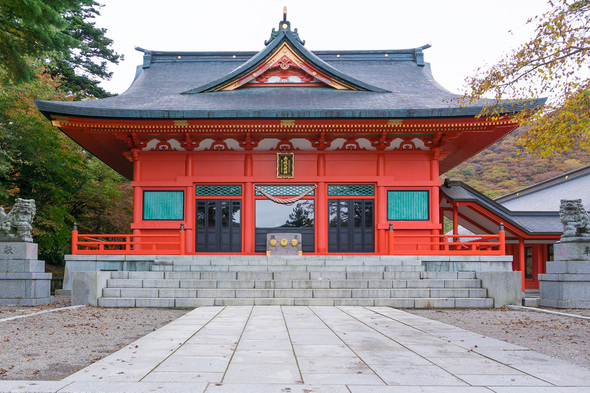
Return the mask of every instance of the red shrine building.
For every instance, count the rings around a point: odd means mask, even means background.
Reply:
[[[201,253],[266,254],[268,234],[298,233],[302,254],[502,255],[507,251],[515,256],[514,269],[525,270],[527,244],[535,246],[535,271],[542,274],[548,246],[559,238],[559,229],[545,227],[542,219],[518,216],[460,183],[441,184],[440,176],[518,127],[512,115],[525,107],[509,106],[496,118],[477,117],[488,101],[464,106],[435,81],[422,52],[430,46],[400,50],[342,50],[310,51],[285,16],[260,52],[168,52],[136,48],[145,54],[130,88],[121,95],[104,99],[73,102],[37,102],[38,107],[59,129],[132,182],[134,193],[133,235],[107,235],[97,242],[99,235],[85,236],[74,231],[73,253],[197,254]],[[453,220],[453,235],[444,235],[443,217]],[[468,228],[477,235],[458,235],[458,225]],[[530,105],[541,106],[540,99]]]

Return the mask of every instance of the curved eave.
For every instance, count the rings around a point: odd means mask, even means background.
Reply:
[[[364,109],[360,110],[338,109],[251,109],[229,110],[168,110],[105,108],[78,105],[74,102],[35,101],[36,107],[49,119],[51,115],[64,116],[73,116],[124,119],[249,119],[257,118],[262,119],[328,119],[332,118],[351,119],[383,119],[394,118],[398,119],[471,117],[479,116],[484,106],[477,106],[457,108],[447,107],[437,108],[403,109]],[[526,105],[516,105],[498,109],[499,114],[511,114],[527,109],[533,109],[542,106],[546,99],[536,99]]]

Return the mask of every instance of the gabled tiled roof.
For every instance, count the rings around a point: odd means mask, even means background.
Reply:
[[[96,100],[69,102],[36,101],[37,107],[46,115],[131,119],[322,119],[326,118],[363,119],[473,117],[480,113],[482,107],[490,102],[484,101],[464,106],[452,100],[459,97],[440,86],[433,78],[429,64],[424,62],[423,52],[428,46],[399,50],[353,51],[309,51],[304,47],[295,30],[291,31],[289,21],[282,21],[278,31],[274,30],[268,46],[259,52],[167,52],[139,49],[144,52],[144,64],[139,67],[135,80],[127,91],[118,96]],[[323,71],[336,81],[351,87],[350,91],[326,87],[276,87],[254,88],[245,86],[234,90],[209,93],[225,83],[246,73],[262,61],[280,43],[286,43],[313,66]],[[522,110],[525,106],[511,106],[499,112],[508,113]],[[530,102],[527,107],[542,105],[543,99]],[[288,28],[282,29],[282,23],[288,23]]]
[[[589,165],[533,185],[503,196],[494,200],[507,208],[516,210],[524,208],[537,211],[559,211],[561,199],[582,199],[582,203],[587,207],[590,206],[590,165]]]
[[[530,235],[560,235],[563,230],[563,226],[560,220],[559,212],[539,211],[512,211],[477,191],[466,184],[459,181],[451,181],[447,179],[440,188],[440,191],[451,200],[457,202],[473,202],[484,208],[498,217],[506,223],[509,223],[520,229]]]

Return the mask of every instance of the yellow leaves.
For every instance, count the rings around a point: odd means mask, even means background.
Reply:
[[[485,97],[493,97],[497,106],[487,108],[482,112],[483,116],[497,115],[499,110],[497,104],[502,102],[505,110],[520,105],[526,106],[527,99],[548,96],[548,103],[545,108],[539,111],[519,114],[519,120],[531,129],[525,139],[524,148],[530,153],[546,156],[555,152],[577,150],[588,150],[590,146],[588,126],[590,122],[590,108],[589,101],[590,91],[588,70],[590,66],[590,26],[590,1],[581,1],[562,0],[551,3],[553,8],[546,13],[529,18],[527,23],[537,23],[536,36],[530,41],[525,43],[488,70],[478,70],[475,76],[466,80],[470,90],[462,102],[475,102]]]

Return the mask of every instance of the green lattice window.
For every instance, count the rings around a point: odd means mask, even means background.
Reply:
[[[269,194],[273,196],[297,196],[309,190],[314,185],[255,185],[260,189]],[[262,196],[262,193],[256,189],[255,194],[257,196]],[[315,189],[306,195],[311,196],[315,195]]]
[[[143,191],[143,220],[184,220],[184,191]]]
[[[398,220],[425,221],[429,220],[429,191],[388,191],[388,206],[387,210],[388,220]]]
[[[374,185],[356,185],[352,184],[344,185],[328,185],[328,196],[372,196],[374,195]]]
[[[196,185],[196,196],[242,196],[242,185]]]

